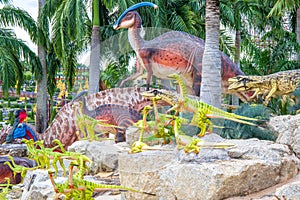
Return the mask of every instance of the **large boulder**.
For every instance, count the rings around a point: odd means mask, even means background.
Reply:
[[[194,153],[186,154],[181,150],[167,151],[147,151],[137,154],[122,154],[119,158],[119,168],[121,184],[127,187],[131,187],[146,192],[156,194],[156,197],[138,193],[127,192],[125,195],[126,199],[135,200],[135,199],[164,200],[183,199],[187,200],[216,199],[222,199],[233,196],[244,195],[262,190],[272,186],[280,182],[285,181],[295,176],[298,172],[299,160],[287,146],[269,141],[261,141],[257,139],[250,139],[246,140],[228,140],[223,142],[234,143],[235,147],[227,149],[201,149],[199,154],[195,155]]]
[[[300,199],[300,181],[298,181],[296,182],[290,183],[285,185],[281,187],[276,189],[276,191],[275,195],[281,199],[298,200]]]
[[[270,128],[277,132],[278,136],[276,141],[277,143],[289,145],[293,150],[299,159],[300,157],[300,114],[294,116],[290,115],[279,116],[273,117],[271,118],[269,124],[268,124]]]
[[[96,174],[99,172],[107,172],[114,171],[118,169],[118,159],[121,149],[121,148],[117,147],[121,145],[119,144],[114,144],[114,141],[96,141],[80,140],[82,141],[77,141],[71,145],[68,149],[69,151],[73,152],[77,152],[82,154],[86,156],[92,160],[92,163],[90,167],[90,174]]]

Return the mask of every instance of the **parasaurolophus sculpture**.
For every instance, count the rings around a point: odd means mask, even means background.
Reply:
[[[128,38],[130,43],[136,54],[138,61],[141,66],[136,73],[121,82],[122,87],[126,81],[134,79],[142,75],[145,68],[147,75],[147,80],[146,84],[148,91],[151,81],[152,75],[164,79],[166,79],[168,75],[175,73],[179,73],[184,80],[187,87],[187,93],[199,96],[200,94],[202,66],[202,60],[205,44],[203,40],[195,36],[183,32],[175,31],[170,31],[148,41],[143,39],[141,35],[142,20],[139,14],[136,10],[137,9],[144,6],[149,6],[157,9],[158,6],[149,2],[141,2],[130,7],[124,11],[114,24],[113,28],[117,30],[120,29],[128,29]],[[222,87],[224,93],[228,93],[228,78],[234,77],[238,75],[245,75],[236,64],[230,60],[230,58],[221,52],[222,68]],[[243,93],[236,93],[242,100],[246,100],[248,96]]]

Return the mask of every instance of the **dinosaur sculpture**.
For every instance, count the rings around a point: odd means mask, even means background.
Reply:
[[[119,105],[122,107],[119,107],[120,113],[125,112],[124,108],[129,115],[131,109],[135,110],[140,113],[144,106],[152,104],[152,101],[144,98],[141,93],[147,90],[144,88],[135,88],[133,87],[129,88],[117,88],[106,90],[90,95],[86,97],[86,101],[87,109],[91,112],[98,107],[101,107],[97,109],[106,109],[105,105]],[[75,112],[79,112],[80,106],[75,102],[70,102],[63,107],[59,111],[52,122],[49,126],[44,133],[36,133],[37,140],[43,140],[45,146],[50,148],[56,146],[56,144],[52,142],[55,138],[61,141],[65,149],[78,139],[77,132]],[[113,110],[117,112],[105,112],[106,116],[98,117],[101,119],[117,119],[118,113],[118,108]],[[2,140],[0,143],[4,143],[3,138],[5,138],[10,130],[9,128],[5,128],[0,133],[0,137]],[[115,120],[116,123],[123,123],[122,120]],[[127,118],[122,118],[125,120],[123,125],[128,122]],[[98,110],[97,113],[103,113],[99,110]],[[118,126],[120,124],[112,124]],[[30,127],[34,130],[34,127]]]
[[[163,79],[168,78],[167,75],[174,73],[180,73],[187,86],[187,92],[198,96],[200,95],[202,63],[202,59],[205,45],[204,41],[197,37],[183,32],[171,31],[163,34],[149,41],[144,40],[140,35],[142,24],[141,18],[136,9],[143,6],[149,6],[154,8],[158,8],[158,6],[149,2],[143,2],[134,5],[124,11],[115,23],[114,22],[113,28],[117,30],[123,28],[128,28],[128,39],[137,56],[137,58],[142,67],[137,70],[137,73],[122,81],[121,86],[123,86],[126,81],[134,79],[142,75],[145,68],[147,75],[147,90],[149,90],[150,81],[153,75]],[[224,93],[228,93],[227,86],[228,88],[228,78],[245,74],[223,53],[221,53],[222,69],[222,85]],[[240,97],[244,102],[248,98],[246,94],[240,93],[235,94]]]
[[[7,182],[6,178],[9,178],[11,184],[17,184],[21,182],[21,173],[18,173],[15,175],[8,165],[4,164],[4,163],[8,162],[12,164],[14,163],[18,165],[20,165],[24,167],[31,168],[35,166],[36,166],[36,162],[27,158],[19,157],[13,157],[13,162],[11,159],[9,156],[0,156],[0,184],[8,183]]]
[[[69,171],[69,175],[67,180],[63,183],[56,183],[53,177],[53,175],[54,171],[50,170],[48,170],[49,177],[52,184],[55,192],[56,194],[54,198],[54,200],[61,199],[59,198],[61,195],[65,195],[65,199],[68,200],[72,199],[76,200],[89,199],[93,200],[93,193],[99,191],[106,189],[104,190],[112,190],[129,191],[141,193],[149,195],[155,196],[155,194],[144,192],[131,188],[118,185],[109,185],[101,184],[93,182],[83,179],[83,176],[80,170],[76,173],[74,175],[73,171],[74,167],[78,167],[81,165],[76,162],[77,161],[72,161],[70,164]]]
[[[159,95],[155,96],[149,95],[149,92],[145,92],[144,95],[152,99],[153,103],[153,107],[155,117],[155,121],[150,121],[146,120],[148,113],[153,109],[149,106],[145,106],[143,112],[143,119],[134,124],[140,128],[140,135],[139,140],[133,143],[130,153],[136,153],[141,152],[145,150],[169,150],[164,148],[148,146],[147,144],[143,142],[143,135],[146,129],[150,129],[153,134],[155,138],[164,138],[174,135],[178,149],[183,149],[187,153],[195,152],[193,153],[198,154],[201,148],[227,148],[235,145],[234,144],[226,143],[206,142],[201,139],[196,137],[192,137],[185,134],[180,130],[181,124],[188,124],[189,120],[178,116],[169,114],[159,113],[156,106],[156,101],[161,99]],[[155,122],[154,124],[151,122]],[[168,93],[171,94],[171,92]]]
[[[283,71],[263,76],[244,76],[240,75],[229,79],[229,84],[228,90],[233,92],[246,91],[252,91],[255,93],[249,98],[252,99],[257,98],[260,94],[264,100],[264,104],[267,105],[271,97],[276,96],[281,96],[291,94],[298,87],[300,80],[300,70],[289,70],[287,71]]]
[[[25,109],[19,109],[21,110],[17,110],[14,112],[15,118],[14,122],[13,127],[9,133],[6,138],[6,142],[10,142],[15,139],[17,138],[21,138],[23,137],[27,139],[31,139],[35,141],[36,141],[36,136],[33,130],[23,122],[26,120],[27,116]]]
[[[177,81],[179,85],[180,91],[179,96],[175,95],[172,93],[165,90],[161,90],[157,89],[153,90],[150,92],[144,92],[143,95],[153,98],[153,96],[160,98],[165,101],[169,103],[173,107],[169,111],[175,110],[177,113],[182,112],[190,112],[194,114],[191,124],[199,127],[202,131],[197,135],[201,137],[204,136],[207,130],[208,125],[208,132],[212,132],[213,126],[212,122],[208,119],[213,118],[219,118],[231,120],[237,122],[255,126],[258,126],[251,122],[245,120],[258,121],[258,119],[246,117],[227,112],[222,110],[200,101],[189,98],[187,96],[185,85],[183,81],[180,76],[181,75],[176,74],[172,74],[168,77]]]
[[[132,125],[142,118],[142,115],[136,110],[132,108],[126,106],[113,104],[107,104],[101,105],[96,108],[92,110],[90,110],[87,108],[85,99],[83,97],[82,113],[94,119],[102,121],[103,119],[106,124],[114,125],[118,125],[119,127],[120,128],[111,127],[112,131],[108,131],[116,135],[115,140],[117,142],[121,142],[126,140],[125,135],[125,129]],[[108,129],[110,128],[109,126]]]

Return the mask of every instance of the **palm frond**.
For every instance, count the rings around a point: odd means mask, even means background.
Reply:
[[[17,37],[12,37],[13,34],[9,31],[4,29],[0,29],[0,39],[1,47],[4,48],[9,49],[9,51],[14,53],[14,55],[18,55],[15,57],[21,58],[32,67],[32,71],[36,74],[35,75],[36,80],[40,80],[41,76],[41,64],[38,57],[36,55],[22,40],[15,38]]]
[[[295,9],[300,6],[299,5],[300,1],[298,0],[277,0],[273,7],[267,16],[268,18],[272,16],[281,16],[284,12],[282,11],[287,10],[291,10]]]
[[[28,32],[32,41],[35,42],[37,41],[37,26],[35,20],[25,11],[21,9],[13,7],[14,6],[8,5],[10,6],[5,6],[1,9],[0,10],[0,25],[5,27],[6,26],[17,26],[22,28],[26,31]]]

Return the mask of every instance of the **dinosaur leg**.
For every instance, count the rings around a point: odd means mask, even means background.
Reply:
[[[195,69],[193,71],[193,89],[194,93],[196,96],[200,96],[200,92],[201,84],[202,76],[201,71],[199,71]],[[202,69],[202,65],[201,63],[201,67]]]
[[[147,71],[147,75],[146,86],[146,90],[149,91],[150,85],[150,81],[151,83],[153,73],[152,68],[147,69],[150,71]]]
[[[276,80],[272,80],[271,83],[272,88],[269,93],[266,97],[265,101],[265,105],[267,105],[270,99],[277,90],[277,85]]]
[[[123,87],[126,82],[132,80],[133,80],[143,75],[143,68],[141,68],[138,60],[137,59],[136,66],[136,71],[138,71],[134,74],[130,76],[121,82],[120,87]]]
[[[250,98],[251,99],[253,99],[257,97],[261,92],[260,93],[260,88],[257,88],[254,93]]]
[[[117,129],[115,141],[116,143],[121,142],[122,142],[126,141],[125,132],[123,129]]]

